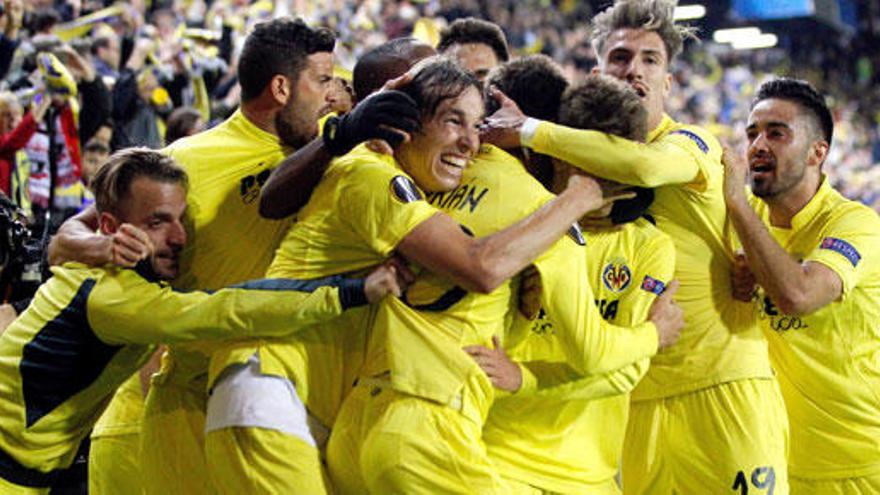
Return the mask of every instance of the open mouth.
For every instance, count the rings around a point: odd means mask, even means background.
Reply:
[[[775,171],[775,164],[770,160],[753,160],[750,164],[750,170],[752,174],[753,178],[763,178],[769,175]]]
[[[464,169],[467,165],[469,158],[458,155],[451,155],[447,154],[441,156],[441,163],[447,166],[460,169]]]
[[[632,84],[631,86],[636,93],[640,98],[642,98],[646,97],[647,93],[647,89],[643,86],[640,84]]]

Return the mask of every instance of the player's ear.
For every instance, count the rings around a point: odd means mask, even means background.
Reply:
[[[288,101],[292,96],[292,87],[291,82],[287,77],[280,74],[276,74],[271,78],[269,85],[269,91],[273,99],[280,105],[286,105]]]
[[[101,212],[99,216],[99,226],[100,230],[103,234],[110,235],[115,234],[121,224],[121,223],[113,214],[106,212]]]
[[[808,164],[812,166],[820,166],[824,163],[829,151],[829,144],[823,140],[818,140],[812,143],[808,157]]]

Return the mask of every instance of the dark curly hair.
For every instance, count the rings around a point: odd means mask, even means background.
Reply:
[[[499,61],[504,62],[508,61],[510,57],[508,47],[504,33],[498,25],[487,21],[471,17],[456,20],[440,32],[440,40],[437,47],[438,51],[442,53],[455,44],[485,44],[492,49]]]
[[[335,45],[334,33],[325,28],[311,28],[301,19],[280,18],[257,24],[254,29],[247,37],[239,60],[238,73],[242,101],[248,101],[260,95],[275,75],[283,75],[294,81],[298,78],[300,72],[306,64],[306,58],[310,55],[321,52],[332,52]]]
[[[767,99],[780,99],[790,101],[809,111],[815,122],[817,130],[821,130],[823,138],[830,145],[832,139],[834,126],[832,116],[823,96],[808,82],[789,78],[779,78],[767,82],[761,85],[752,104],[752,109],[760,102]]]

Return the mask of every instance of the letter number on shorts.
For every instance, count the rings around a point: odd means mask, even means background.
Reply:
[[[756,467],[752,472],[750,477],[751,485],[760,490],[764,490],[767,495],[773,495],[775,490],[775,472],[772,466]],[[738,490],[741,495],[749,495],[749,482],[744,471],[739,471],[737,474],[731,490]]]

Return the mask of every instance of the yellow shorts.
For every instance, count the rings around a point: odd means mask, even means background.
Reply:
[[[622,484],[624,494],[667,494],[737,493],[785,495],[789,493],[786,458],[788,450],[788,421],[776,379],[748,379],[723,384],[675,397],[632,403],[622,459]]]
[[[140,464],[140,433],[135,433],[123,435],[100,436],[92,439],[90,448],[88,472],[89,494],[98,495],[131,494],[135,495],[144,493]]]
[[[871,476],[866,476],[854,478],[838,479],[829,479],[819,480],[790,477],[791,495],[873,495],[880,494],[880,474],[876,474]]]
[[[327,490],[322,474],[322,467],[318,449],[298,437],[274,430],[258,428],[229,427],[207,433],[206,449],[212,480],[219,493],[234,495],[245,494],[290,494],[317,495],[326,494]]]
[[[204,445],[206,394],[198,389],[172,384],[159,384],[154,380],[145,402],[145,413],[141,434],[141,454],[144,485],[146,494],[165,495],[176,493],[184,493],[188,495],[198,495],[216,493],[209,479],[205,458]]]
[[[465,418],[459,411],[422,399],[398,393],[390,389],[375,388],[374,396],[389,394],[388,398],[371,402],[365,409],[365,415],[375,415],[376,420],[365,437],[360,455],[363,476],[370,493],[448,494],[494,494],[509,493],[509,489],[490,461],[481,437],[481,425]],[[380,411],[370,410],[379,406]]]

